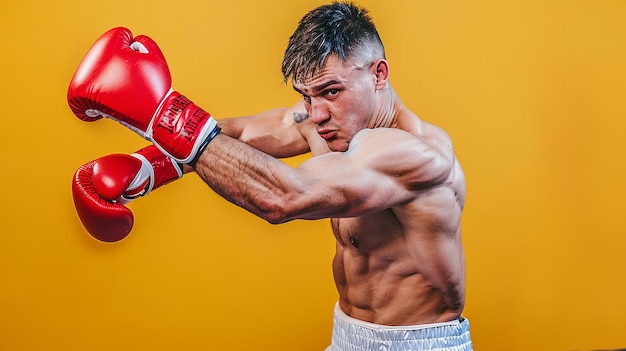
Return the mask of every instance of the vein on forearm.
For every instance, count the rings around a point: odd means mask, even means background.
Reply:
[[[229,201],[271,222],[278,222],[283,221],[285,204],[290,194],[297,190],[295,180],[294,169],[279,160],[261,152],[243,143],[224,135],[220,135],[208,145],[196,166],[196,172],[212,189]]]

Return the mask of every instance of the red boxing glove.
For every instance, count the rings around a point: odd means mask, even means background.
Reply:
[[[86,121],[94,121],[104,117],[110,118],[119,122],[153,143],[163,152],[180,163],[193,163],[207,144],[220,130],[215,119],[188,99],[171,88],[172,82],[170,74],[165,58],[156,43],[148,37],[143,35],[133,38],[132,33],[127,28],[114,28],[103,34],[94,44],[88,52],[72,78],[67,94],[69,106],[77,117]]]
[[[121,240],[129,234],[133,226],[134,220],[132,212],[124,205],[137,197],[144,196],[161,186],[182,177],[182,167],[169,157],[160,152],[155,146],[149,146],[131,155],[117,154],[109,155],[90,162],[80,167],[75,174],[72,183],[72,190],[76,210],[81,221],[86,229],[92,236],[101,241],[110,242]]]

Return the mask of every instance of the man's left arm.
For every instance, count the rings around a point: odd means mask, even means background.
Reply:
[[[296,219],[316,219],[338,217],[353,217],[381,211],[409,201],[421,190],[444,181],[450,170],[449,163],[432,147],[407,132],[395,129],[367,129],[358,133],[347,152],[330,152],[307,159],[295,169],[271,156],[225,135],[218,135],[206,148],[195,167],[196,173],[215,191],[229,201],[272,223],[281,223]]]

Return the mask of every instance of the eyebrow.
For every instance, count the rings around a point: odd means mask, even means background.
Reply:
[[[329,86],[336,84],[341,84],[341,82],[337,80],[331,80],[319,85],[312,88],[314,94],[324,90]],[[301,94],[305,94],[303,92],[294,85],[293,87],[295,91]]]

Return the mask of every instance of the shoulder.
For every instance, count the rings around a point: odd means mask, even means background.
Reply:
[[[352,152],[364,149],[371,151],[379,150],[383,153],[391,152],[392,153],[404,151],[417,153],[430,152],[438,153],[443,157],[449,158],[453,157],[451,138],[444,130],[431,124],[423,123],[423,125],[417,129],[406,130],[399,128],[382,128],[364,129],[358,132],[351,142],[348,152]]]
[[[403,181],[410,188],[418,189],[445,182],[454,168],[455,158],[450,137],[442,129],[429,124],[425,124],[419,131],[407,130],[396,128],[385,128],[365,129],[356,134],[351,143],[346,155],[379,171]]]

